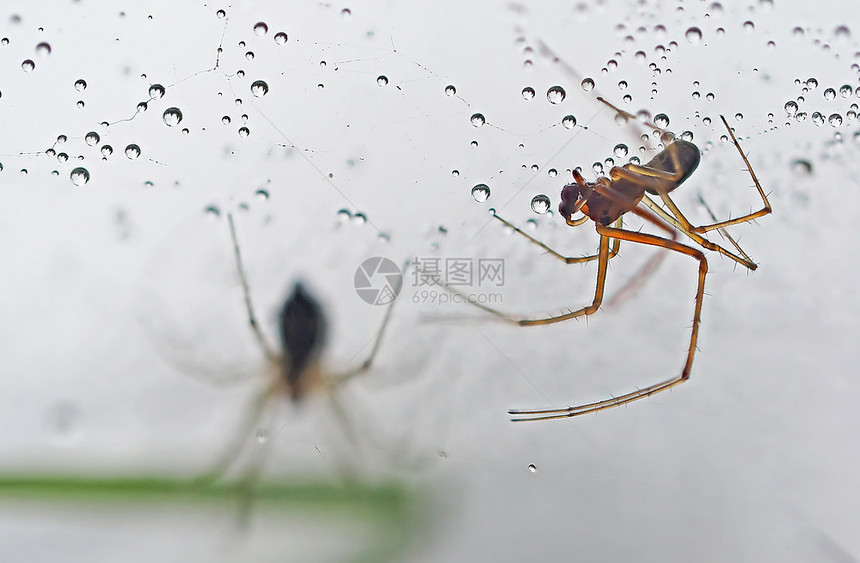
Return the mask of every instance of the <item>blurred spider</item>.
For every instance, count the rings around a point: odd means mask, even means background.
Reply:
[[[743,160],[763,203],[762,209],[734,219],[719,221],[705,205],[714,223],[694,227],[668,195],[692,175],[702,159],[699,150],[693,143],[676,138],[650,122],[645,124],[661,132],[666,147],[643,166],[631,163],[610,169],[609,176],[588,183],[577,170],[572,171],[575,182],[562,187],[559,211],[569,226],[576,227],[592,219],[600,238],[598,254],[581,257],[569,257],[562,255],[493,212],[495,218],[550,254],[568,264],[598,260],[596,287],[592,304],[564,314],[535,319],[519,318],[469,300],[473,305],[503,320],[522,326],[546,325],[596,313],[603,302],[608,260],[617,254],[621,240],[660,247],[686,255],[698,261],[698,282],[690,341],[684,365],[680,373],[674,377],[622,395],[597,402],[557,409],[515,409],[508,411],[514,421],[567,418],[623,405],[669,389],[687,380],[691,373],[699,330],[708,263],[704,253],[699,249],[677,242],[676,232],[681,232],[704,249],[721,253],[751,270],[758,267],[724,229],[730,226],[747,222],[771,213],[771,207],[760,183],[726,119],[721,116],[732,142]],[[669,238],[623,229],[621,217],[629,211],[667,233]],[[736,252],[731,251],[705,238],[704,234],[717,229],[730,241]],[[636,120],[634,116],[598,96],[598,100],[628,120]],[[666,209],[648,196],[658,196]],[[580,210],[584,217],[574,219],[573,215]]]
[[[316,388],[331,389],[369,370],[378,351],[391,316],[396,299],[392,299],[388,306],[380,328],[374,338],[372,349],[366,360],[357,367],[339,374],[331,374],[323,371],[320,360],[326,343],[327,320],[321,305],[301,282],[295,283],[279,314],[280,341],[282,352],[278,352],[267,340],[260,327],[254,309],[247,278],[243,266],[240,247],[232,214],[227,214],[237,272],[240,280],[249,325],[257,342],[267,361],[268,383],[258,394],[245,415],[236,437],[213,468],[202,479],[209,480],[218,478],[234,463],[271,403],[281,397],[288,396],[294,404],[301,404]],[[259,468],[259,463],[248,473],[250,479]],[[399,292],[400,288],[396,286],[394,293]]]

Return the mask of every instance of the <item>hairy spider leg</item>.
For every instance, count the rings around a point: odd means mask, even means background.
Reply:
[[[672,378],[626,394],[602,401],[559,409],[513,409],[509,411],[513,421],[524,421],[545,420],[572,417],[622,405],[653,395],[671,388],[689,379],[695,353],[701,319],[705,280],[708,268],[706,256],[699,250],[672,240],[648,234],[606,227],[597,224],[597,229],[603,239],[613,238],[657,246],[693,257],[699,262],[698,281],[690,342],[685,363],[680,374]]]

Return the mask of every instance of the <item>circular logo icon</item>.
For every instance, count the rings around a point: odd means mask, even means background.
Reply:
[[[368,304],[377,305],[385,305],[391,303],[397,296],[401,290],[403,282],[403,275],[397,264],[385,257],[371,257],[362,262],[356,270],[354,278],[354,287],[359,297]]]

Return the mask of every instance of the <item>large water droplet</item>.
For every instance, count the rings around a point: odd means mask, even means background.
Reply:
[[[566,94],[565,90],[560,86],[553,86],[548,89],[547,94],[547,99],[550,103],[555,104],[559,104],[565,100]]]
[[[833,113],[835,114],[830,115],[828,119],[829,124],[833,127],[838,127],[842,125],[843,119],[841,115],[837,113]]]
[[[620,159],[625,158],[628,154],[629,150],[626,144],[619,144],[615,146],[613,151],[616,157]]]
[[[451,85],[446,85],[445,90],[446,95],[450,96],[454,96],[456,94],[456,90],[455,86]]]
[[[836,95],[836,90],[832,88],[828,88],[824,91],[823,95],[826,100],[831,100],[835,99]]]
[[[529,100],[533,99],[534,98],[536,93],[534,89],[530,87],[525,87],[522,91],[522,95],[524,99]]]
[[[472,196],[475,201],[481,203],[486,201],[490,196],[490,188],[485,184],[477,184],[472,188],[471,193]]]
[[[287,42],[288,38],[287,34],[283,32],[279,32],[274,35],[274,40],[278,45],[282,45]]]
[[[665,114],[661,113],[654,117],[654,124],[663,129],[668,126],[670,122],[669,117]]]
[[[539,194],[534,196],[531,202],[531,207],[534,212],[540,214],[545,214],[550,208],[550,201],[549,197],[543,194]]]
[[[484,125],[486,120],[482,113],[476,113],[471,116],[470,120],[471,124],[475,127],[480,127]]]
[[[260,98],[264,96],[268,93],[269,89],[268,85],[265,81],[257,80],[252,83],[250,88],[252,94],[256,97]]]
[[[74,84],[75,89],[80,92],[84,91],[87,87],[87,85],[86,81],[82,79],[78,79]]]
[[[594,88],[595,84],[594,80],[590,78],[586,78],[581,81],[581,88],[586,92],[590,91]]]
[[[36,45],[36,51],[37,55],[42,56],[46,56],[50,55],[51,51],[51,47],[49,43],[45,42],[42,42]]]
[[[378,86],[383,87],[381,86],[386,86],[389,82],[387,77],[384,75],[379,75],[376,80],[378,85]]]
[[[797,175],[802,176],[808,176],[812,174],[813,167],[811,163],[807,160],[803,159],[796,159],[792,162],[791,167],[792,171]]]
[[[165,124],[171,127],[178,125],[182,120],[183,116],[181,110],[175,107],[170,107],[165,110],[162,117]]]
[[[268,31],[268,25],[263,22],[259,22],[254,25],[253,30],[257,36],[265,36]]]
[[[249,136],[250,132],[249,128],[245,127],[241,127],[240,129],[239,127],[238,133],[240,137],[245,138]]]
[[[785,103],[784,108],[788,116],[793,116],[797,113],[798,105],[795,101],[791,100]]]
[[[702,31],[697,27],[690,27],[685,34],[687,41],[694,44],[700,42],[702,38]]]
[[[30,59],[27,59],[22,62],[21,67],[25,72],[29,72],[35,69],[35,65],[34,61]]]
[[[75,186],[83,186],[89,181],[90,177],[88,170],[82,167],[77,167],[72,170],[70,174],[70,178],[72,182]]]
[[[128,158],[132,160],[136,159],[140,156],[141,152],[140,147],[136,144],[132,143],[132,144],[127,145],[125,149],[125,153]]]
[[[94,131],[90,131],[92,132],[87,133],[85,137],[85,142],[90,146],[94,146],[98,144],[100,140],[100,136]]]
[[[102,154],[105,158],[111,155],[113,151],[113,149],[111,145],[105,144],[100,149]]]
[[[165,89],[162,85],[158,84],[152,84],[149,89],[148,92],[151,99],[159,99],[163,97],[165,93]]]
[[[562,124],[565,128],[570,129],[571,129],[576,126],[577,121],[574,115],[566,115],[562,120]]]

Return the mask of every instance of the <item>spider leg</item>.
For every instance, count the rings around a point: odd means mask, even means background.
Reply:
[[[213,482],[221,478],[232,465],[236,462],[254,431],[259,424],[267,407],[276,393],[276,384],[273,383],[258,393],[243,414],[238,430],[226,449],[220,455],[217,462],[202,476],[198,480],[205,483]]]
[[[381,325],[374,338],[373,346],[369,355],[365,361],[359,366],[351,370],[349,370],[337,376],[335,383],[339,384],[358,375],[362,374],[369,370],[379,350],[382,341],[390,320],[397,298],[395,297],[388,306]],[[401,270],[404,276],[409,265],[409,261],[407,261]],[[402,285],[397,292],[399,296]]]
[[[512,229],[517,233],[546,251],[551,255],[568,264],[589,262],[599,258],[599,254],[577,257],[572,257],[564,256],[547,245],[500,216],[493,209],[493,217]],[[618,252],[620,243],[618,240],[613,240],[612,246],[609,252],[608,258],[610,259],[616,256]],[[620,228],[622,224],[622,220],[620,216],[615,225]]]
[[[741,148],[734,133],[722,114],[721,119],[727,130],[733,143],[737,149],[746,166],[748,171],[763,202],[763,208],[759,210],[737,218],[724,221],[718,221],[712,224],[695,227],[693,230],[697,232],[705,232],[751,221],[757,218],[771,213],[772,209],[761,185],[753,169],[751,164]]]
[[[229,225],[238,275],[241,283],[248,319],[249,325],[257,341],[264,353],[267,359],[271,361],[276,361],[278,357],[273,348],[267,341],[260,328],[259,323],[255,314],[248,283],[242,262],[241,254],[232,213],[228,213],[227,217]]]
[[[666,249],[658,249],[658,250],[627,282],[609,298],[605,302],[603,308],[607,310],[614,308],[633,297],[656,271],[667,255]],[[677,238],[677,230],[673,228],[647,209],[638,205],[631,211],[635,214],[666,232],[674,242]]]
[[[684,222],[664,210],[655,202],[646,195],[642,198],[642,202],[656,214],[679,230],[692,240],[706,249],[720,253],[728,257],[751,270],[755,270],[758,266],[741,250],[742,257],[709,240],[699,233],[687,228]],[[671,209],[677,207],[668,194],[661,193],[661,197],[664,202],[668,202],[672,205],[666,205]]]
[[[515,421],[525,421],[567,418],[598,411],[626,404],[669,389],[685,381],[689,378],[695,354],[701,318],[705,280],[708,268],[706,256],[699,250],[671,240],[653,235],[618,229],[597,225],[597,229],[603,240],[608,237],[657,246],[693,257],[699,262],[697,291],[690,342],[685,363],[680,374],[669,379],[617,397],[588,404],[560,409],[516,410],[509,411]]]
[[[551,324],[583,316],[591,315],[597,311],[603,299],[607,267],[610,256],[610,236],[601,235],[599,248],[597,256],[598,264],[598,272],[594,296],[592,304],[571,312],[564,314],[536,319],[520,318],[500,311],[469,299],[468,296],[446,285],[442,286],[448,291],[461,297],[463,301],[470,304],[507,322],[521,326],[534,326]],[[611,231],[626,232],[620,229],[610,229]]]

